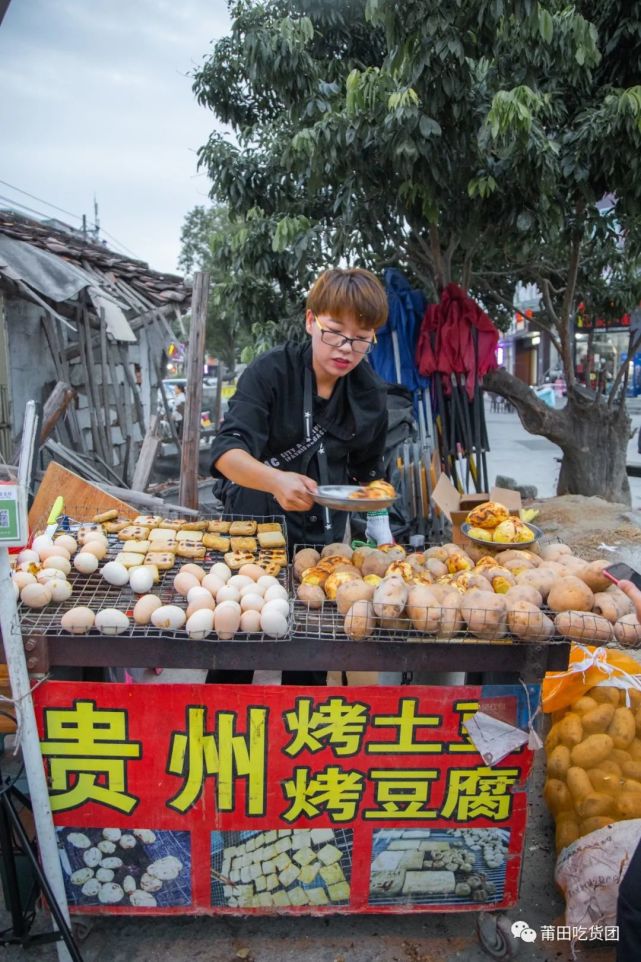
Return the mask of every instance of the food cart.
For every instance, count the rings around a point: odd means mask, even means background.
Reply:
[[[443,639],[401,622],[356,642],[348,637],[333,605],[313,610],[294,600],[294,575],[280,548],[258,548],[254,560],[276,573],[270,576],[288,596],[286,628],[194,632],[132,621],[137,597],[128,583],[109,583],[100,573],[122,553],[121,531],[110,531],[99,569],[82,573],[73,566],[67,576],[74,592],[63,601],[20,611],[29,672],[39,681],[34,698],[69,907],[76,917],[103,914],[385,913],[502,910],[517,903],[527,814],[527,780],[533,761],[534,718],[543,674],[567,666],[569,642],[521,643],[509,637],[479,639],[460,629]],[[513,684],[503,685],[320,687],[200,684],[143,685],[49,680],[52,668],[112,668],[159,666],[168,668],[426,672],[513,673]],[[227,545],[222,541],[162,568],[153,589],[165,607],[187,603],[175,580],[183,565],[222,565]],[[62,617],[76,607],[120,611],[128,620],[86,629],[63,629]],[[465,725],[481,715],[500,729],[507,746],[494,758],[490,733],[482,755]],[[212,534],[221,535],[221,526],[242,521],[272,529],[283,526],[283,519],[218,518],[206,519]],[[506,954],[505,942],[483,931],[485,947]],[[57,530],[78,539],[80,524],[63,518]]]

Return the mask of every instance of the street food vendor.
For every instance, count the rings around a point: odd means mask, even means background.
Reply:
[[[365,359],[376,342],[376,331],[386,322],[388,309],[384,287],[371,272],[358,268],[333,268],[322,273],[311,288],[306,304],[305,327],[308,337],[303,343],[288,342],[258,357],[243,373],[212,447],[212,475],[219,480],[214,489],[228,514],[261,516],[285,513],[290,545],[341,542],[345,532],[347,512],[331,511],[316,504],[313,497],[318,485],[366,483],[383,476],[383,457],[387,428],[386,386]],[[369,514],[366,536],[379,544],[393,541],[386,511]]]

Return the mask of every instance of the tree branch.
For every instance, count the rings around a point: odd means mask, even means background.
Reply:
[[[516,409],[522,424],[529,433],[545,437],[562,447],[568,443],[569,438],[567,417],[563,409],[558,411],[550,407],[538,398],[529,386],[500,367],[484,376],[483,383],[484,389],[508,399]]]
[[[449,280],[446,275],[444,262],[440,244],[440,237],[438,227],[435,223],[429,226],[430,248],[434,266],[434,278],[439,297]]]

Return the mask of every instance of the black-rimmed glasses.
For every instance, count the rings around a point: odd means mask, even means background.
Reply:
[[[362,355],[368,355],[377,341],[375,333],[372,340],[365,338],[355,338],[349,337],[337,332],[331,331],[323,327],[318,319],[314,314],[314,319],[321,333],[321,341],[329,346],[341,348],[348,342],[350,347],[354,352]]]

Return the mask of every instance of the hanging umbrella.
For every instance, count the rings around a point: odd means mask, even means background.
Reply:
[[[442,453],[446,467],[461,491],[466,490],[469,475],[473,480],[477,491],[487,488],[486,447],[483,436],[483,405],[479,379],[497,366],[496,356],[499,334],[489,317],[459,285],[451,283],[444,288],[439,304],[428,305],[420,329],[416,353],[416,362],[419,373],[424,376],[430,376],[435,387],[433,399],[441,421]],[[461,469],[461,452],[468,460],[464,478]]]

